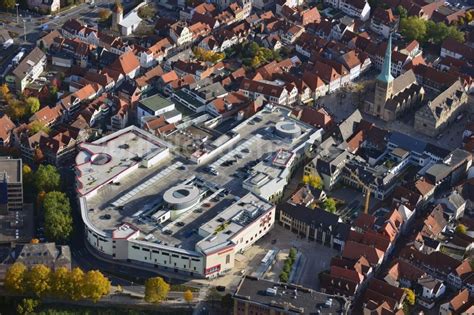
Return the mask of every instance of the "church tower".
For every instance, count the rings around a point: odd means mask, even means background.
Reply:
[[[120,32],[121,27],[120,27],[119,23],[121,23],[123,19],[123,8],[120,2],[118,1],[116,1],[113,9],[112,22],[111,29],[117,32]]]
[[[394,78],[391,74],[391,61],[392,45],[391,34],[390,34],[386,50],[383,64],[381,72],[376,79],[375,90],[374,107],[374,111],[378,117],[383,117],[384,109],[386,101],[392,97],[393,91],[393,82]]]

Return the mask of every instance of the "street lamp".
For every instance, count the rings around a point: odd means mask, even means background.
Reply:
[[[26,19],[22,19],[23,21],[24,35],[24,41],[26,42],[27,41],[26,38]]]
[[[17,24],[19,24],[19,3],[15,3],[16,7],[17,15]]]

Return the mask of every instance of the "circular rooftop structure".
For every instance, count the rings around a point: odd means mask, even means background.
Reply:
[[[277,135],[284,138],[289,138],[293,139],[299,137],[301,134],[301,128],[297,123],[290,121],[279,121],[275,126]]]
[[[98,154],[93,154],[90,158],[90,160],[91,164],[96,165],[104,165],[111,161],[112,157],[108,154],[104,153],[96,153]]]
[[[181,210],[189,208],[193,206],[199,202],[200,195],[200,191],[196,186],[192,185],[186,185],[182,184],[171,188],[166,191],[163,196],[164,201],[172,208],[177,210]]]

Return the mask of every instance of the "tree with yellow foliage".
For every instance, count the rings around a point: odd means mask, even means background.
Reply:
[[[304,175],[303,178],[303,182],[304,184],[308,184],[314,188],[321,189],[323,189],[324,185],[322,180],[321,177],[320,177],[316,175]]]
[[[108,20],[112,13],[110,10],[106,9],[100,9],[98,13],[99,19],[102,23],[103,22],[107,20]]]
[[[39,297],[50,290],[50,276],[51,272],[50,268],[42,264],[37,264],[32,267],[25,275],[24,282],[25,280],[25,286],[29,292],[33,292],[32,293]]]
[[[51,294],[55,296],[60,298],[64,298],[68,297],[68,293],[70,277],[70,272],[67,268],[63,267],[59,267],[61,268],[57,268],[51,275],[51,281],[50,279],[51,288]]]
[[[406,294],[406,302],[411,306],[415,305],[416,300],[416,296],[413,290],[408,288],[403,288]]]
[[[26,181],[31,181],[27,184],[32,184],[33,182],[33,175],[31,167],[27,164],[23,164],[22,169],[23,183],[25,184]]]
[[[467,227],[463,224],[458,224],[456,227],[455,231],[460,234],[466,234],[467,230]]]
[[[92,301],[96,302],[103,296],[109,294],[111,283],[101,272],[96,270],[91,270],[93,271],[88,271],[84,277],[83,282],[82,288],[85,298],[91,299]]]
[[[27,269],[24,264],[20,262],[16,262],[11,266],[8,269],[5,276],[4,285],[7,290],[11,292],[18,293],[22,293],[25,291],[24,280]]]
[[[26,105],[21,101],[17,99],[13,98],[9,98],[8,101],[8,105],[6,109],[6,112],[8,116],[12,118],[12,120],[19,120],[25,117],[28,113],[28,109]]]
[[[84,273],[80,268],[76,267],[72,271],[68,273],[68,276],[66,284],[66,293],[69,298],[73,300],[78,300],[83,298],[84,296],[83,290],[82,286],[84,278]]]
[[[199,47],[195,47],[193,50],[194,55],[196,59],[207,62],[216,63],[224,59],[225,58],[225,54],[224,53],[220,53],[209,50],[204,49]]]
[[[7,84],[5,83],[0,86],[0,95],[4,100],[8,100],[10,97],[10,91]]]
[[[159,277],[155,277],[153,278],[147,279],[145,283],[145,301],[149,302],[150,303],[158,303],[164,300],[167,296],[170,289],[170,288],[169,284],[164,281],[163,278]]]
[[[193,294],[189,289],[187,290],[183,293],[183,297],[184,299],[187,303],[191,303],[193,299]]]

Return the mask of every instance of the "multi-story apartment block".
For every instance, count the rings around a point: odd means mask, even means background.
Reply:
[[[19,211],[23,209],[23,194],[22,171],[22,160],[2,157],[0,157],[0,213],[5,213],[8,211]]]
[[[399,23],[399,18],[395,16],[390,8],[385,10],[381,8],[376,8],[374,12],[370,22],[370,26],[371,30],[378,34],[388,38],[390,34],[398,29]]]
[[[367,0],[325,0],[324,2],[335,8],[338,8],[346,14],[350,16],[356,17],[364,21],[368,20],[370,16],[370,6]]]
[[[19,63],[19,64],[13,71],[14,78],[16,89],[22,93],[26,86],[37,79],[41,74],[43,72],[47,62],[47,57],[40,48],[36,47]]]
[[[244,79],[241,84],[240,87],[241,92],[246,96],[255,99],[261,96],[266,97],[269,102],[274,104],[281,105],[289,105],[294,104],[297,100],[298,91],[295,85],[287,86],[278,81],[274,82],[264,81],[258,81],[254,80]]]

